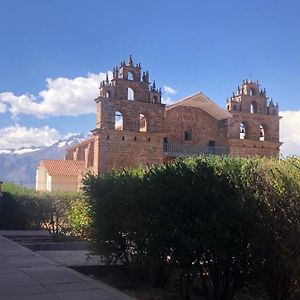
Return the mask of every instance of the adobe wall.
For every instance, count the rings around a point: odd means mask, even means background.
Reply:
[[[144,166],[163,163],[163,133],[150,133],[113,130],[99,130],[97,134],[99,138],[99,143],[94,143],[99,146],[99,151],[95,150],[96,155],[95,160],[98,160],[98,173],[109,173],[114,168],[118,168]]]
[[[44,166],[40,166],[37,168],[36,175],[36,190],[39,191],[46,191],[47,187],[47,181],[46,183],[47,177],[47,171],[45,167]]]
[[[215,146],[218,147],[224,146],[226,143],[225,139],[226,135],[226,130],[224,121],[219,121],[201,109],[199,108],[182,106],[178,106],[174,108],[166,111],[166,119],[165,126],[166,130],[166,135],[168,139],[168,143],[181,144],[195,144],[199,145],[208,146],[209,141],[215,141]],[[184,138],[184,133],[187,129],[192,131],[192,140],[187,142]]]
[[[78,189],[78,177],[76,176],[51,176],[51,190],[48,191],[52,192],[56,192],[59,191],[64,192],[77,191]]]

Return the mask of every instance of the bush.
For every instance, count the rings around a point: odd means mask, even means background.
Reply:
[[[293,158],[283,161],[259,158],[200,157],[180,160],[170,164],[142,169],[116,171],[106,176],[87,176],[84,181],[84,191],[89,200],[91,221],[91,235],[95,253],[100,254],[109,264],[120,263],[139,266],[149,271],[149,277],[154,285],[164,285],[170,274],[178,273],[181,280],[181,291],[188,299],[192,283],[196,280],[202,288],[202,295],[207,299],[233,299],[237,291],[250,284],[256,288],[261,285],[270,299],[287,300],[292,298],[299,285],[300,235],[300,166],[299,159]]]
[[[17,202],[10,193],[6,192],[4,192],[2,197],[0,199],[0,229],[3,230],[18,229],[17,225],[18,223],[18,216],[17,211],[19,210],[19,206]]]
[[[53,237],[58,238],[65,236],[74,235],[80,237],[87,237],[89,229],[88,216],[88,209],[86,201],[81,193],[53,193],[39,192],[11,184],[7,183],[2,187],[6,191],[0,201],[0,229],[13,229],[17,230],[40,229],[45,227]]]

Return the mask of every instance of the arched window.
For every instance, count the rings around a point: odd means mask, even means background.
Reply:
[[[128,80],[133,80],[133,73],[132,72],[128,72]]]
[[[143,115],[145,114],[140,114],[139,117],[139,131],[142,132],[147,132],[147,121],[145,116]]]
[[[265,131],[263,126],[261,124],[260,126],[260,135],[259,140],[261,141],[265,141]]]
[[[130,88],[128,88],[128,98],[126,99],[133,101],[134,99],[134,91]]]
[[[106,97],[109,98],[110,98],[111,94],[110,95],[110,91],[107,91],[106,93]]]
[[[254,101],[252,101],[250,108],[250,112],[253,113],[257,113],[257,103]]]
[[[249,90],[249,95],[252,96],[256,95],[255,94],[255,91],[252,89]]]
[[[240,125],[240,133],[239,138],[241,139],[245,139],[246,135],[246,125],[245,127],[244,123],[241,122]]]
[[[123,117],[122,113],[121,113],[118,111],[116,111],[115,114],[114,119],[115,117],[115,130],[122,130],[124,129],[123,124]]]

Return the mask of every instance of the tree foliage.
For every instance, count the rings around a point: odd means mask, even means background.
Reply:
[[[88,175],[84,181],[84,192],[89,200],[91,223],[91,236],[94,246],[94,251],[109,263],[121,263],[141,267],[149,273],[149,277],[154,285],[163,285],[167,283],[170,274],[178,273],[181,284],[181,293],[188,299],[194,282],[199,285],[205,299],[230,300],[243,288],[250,293],[252,287],[257,291],[260,286],[269,299],[292,299],[298,287],[299,276],[300,210],[299,198],[300,166],[299,159],[293,158],[282,161],[273,159],[257,158],[252,159],[210,156],[178,160],[169,164],[141,169],[114,171],[111,175],[101,176]]]

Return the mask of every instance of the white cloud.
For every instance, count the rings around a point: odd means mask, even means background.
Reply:
[[[107,74],[103,73],[96,74],[91,73],[84,77],[78,77],[71,79],[61,77],[54,79],[48,78],[46,81],[47,85],[45,90],[40,91],[38,95],[26,94],[18,96],[11,92],[6,92],[0,93],[0,112],[5,112],[6,109],[11,113],[14,118],[20,114],[33,115],[39,118],[42,118],[48,116],[56,116],[67,115],[76,116],[82,114],[91,113],[95,113],[95,104],[93,100],[98,96],[98,90],[100,81],[104,80]],[[109,78],[113,75],[109,72]]]
[[[289,155],[299,155],[300,157],[300,110],[298,111],[286,111],[279,113],[283,117],[280,122],[280,141],[284,143],[283,144],[281,148],[281,152],[284,157],[288,156]]]
[[[22,147],[41,146],[48,146],[52,144],[58,140],[61,136],[57,130],[48,126],[40,127],[42,128],[24,127],[16,124],[12,126],[0,128],[0,137],[1,135],[0,144],[0,149],[18,149]]]
[[[163,87],[166,94],[170,94],[173,95],[177,93],[177,91],[171,87],[166,85],[163,86]]]
[[[162,102],[163,103],[167,105],[169,105],[175,102],[176,101],[170,98],[172,97],[166,96],[162,96],[161,100]]]
[[[7,106],[3,103],[0,102],[0,113],[5,113],[7,109]]]

